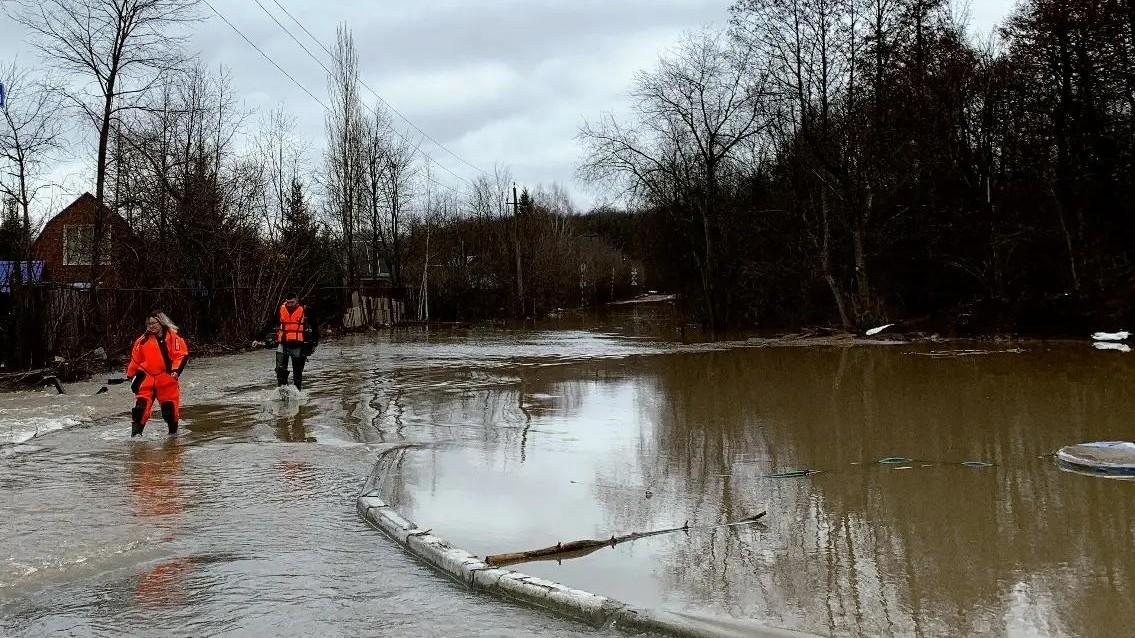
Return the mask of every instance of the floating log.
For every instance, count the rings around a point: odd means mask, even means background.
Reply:
[[[533,561],[546,560],[562,560],[585,556],[605,547],[613,547],[618,544],[654,536],[697,529],[711,529],[756,523],[768,513],[763,511],[755,515],[736,522],[699,528],[689,526],[688,521],[679,527],[643,532],[638,532],[617,536],[613,536],[608,539],[584,539],[558,543],[553,546],[527,551],[489,555],[484,559],[487,564],[496,567],[500,567]]]

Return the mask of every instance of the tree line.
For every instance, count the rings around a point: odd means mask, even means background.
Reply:
[[[499,166],[456,189],[437,179],[437,165],[421,150],[421,140],[401,132],[384,102],[368,103],[361,88],[359,54],[350,30],[340,26],[328,53],[324,140],[318,148],[298,130],[296,117],[282,108],[257,113],[244,107],[227,71],[186,52],[187,38],[205,16],[199,0],[14,0],[4,5],[8,16],[25,28],[41,64],[33,68],[11,63],[4,73],[7,91],[0,145],[6,206],[0,225],[0,261],[27,262],[40,224],[54,211],[45,197],[55,166],[87,142],[95,149],[90,162],[94,198],[100,202],[89,243],[90,288],[47,291],[15,269],[10,293],[0,294],[0,359],[10,366],[41,365],[55,355],[73,358],[100,347],[112,355],[122,351],[147,309],[164,307],[197,344],[238,345],[260,336],[285,290],[299,290],[323,321],[335,324],[357,299],[355,293],[378,294],[408,307],[408,320],[523,317],[628,295],[634,264],[575,210],[565,191],[557,186],[516,189],[509,169]],[[97,276],[107,259],[108,214],[123,218],[135,235],[128,244],[130,268],[111,284]]]
[[[185,38],[204,16],[197,0],[12,0],[4,10],[26,29],[42,64],[35,69],[9,64],[0,138],[4,206],[0,229],[0,260],[27,261],[52,168],[83,141],[91,142],[94,196],[104,204],[95,222],[90,264],[100,264],[106,210],[125,219],[137,236],[134,248],[143,259],[128,291],[99,289],[98,281],[66,310],[71,323],[54,319],[39,354],[20,353],[24,365],[53,353],[117,347],[147,306],[160,305],[174,312],[198,342],[237,344],[257,336],[285,288],[299,289],[333,322],[380,275],[415,320],[542,317],[559,309],[604,303],[650,289],[680,292],[692,312],[711,328],[830,326],[851,331],[894,320],[911,329],[1053,333],[1126,320],[1132,311],[1135,157],[1135,10],[1132,0],[1024,0],[985,43],[974,38],[957,6],[947,0],[737,0],[726,29],[691,34],[635,79],[629,117],[602,116],[582,126],[580,177],[611,189],[622,204],[580,213],[560,186],[519,188],[503,164],[455,188],[444,185],[418,139],[400,131],[385,104],[364,98],[353,34],[341,26],[330,49],[323,144],[316,150],[287,111],[253,112],[243,106],[227,72],[185,53]],[[2,329],[9,344],[32,325],[12,289]]]
[[[732,5],[729,29],[691,35],[652,69],[639,73],[632,90],[634,115],[589,122],[580,133],[587,150],[582,175],[614,184],[658,222],[664,238],[646,258],[686,292],[706,322],[717,327],[827,325],[854,330],[893,320],[912,329],[1062,333],[1131,319],[1132,307],[1135,157],[1135,4],[1129,0],[1023,0],[987,42],[976,41],[958,4],[942,0],[739,0]]]

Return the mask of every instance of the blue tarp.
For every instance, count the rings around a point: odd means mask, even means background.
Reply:
[[[20,281],[27,283],[38,283],[43,281],[44,267],[44,261],[26,261],[22,262],[8,261],[0,261],[0,293],[10,293],[10,285],[17,271],[15,267],[19,264]]]

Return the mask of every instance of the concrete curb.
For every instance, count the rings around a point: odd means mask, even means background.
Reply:
[[[735,638],[746,637],[797,638],[812,635],[787,630],[772,628],[745,622],[709,619],[652,609],[638,608],[620,601],[507,569],[493,567],[466,551],[455,547],[405,518],[375,495],[384,480],[383,474],[392,466],[384,460],[389,454],[405,452],[410,446],[401,446],[388,449],[381,453],[374,473],[367,482],[368,491],[357,498],[357,511],[364,520],[393,539],[411,554],[443,573],[473,589],[487,592],[545,609],[596,627],[609,627],[632,632],[647,632],[684,638]]]

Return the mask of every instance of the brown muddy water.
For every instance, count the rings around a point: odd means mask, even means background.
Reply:
[[[356,516],[353,504],[382,451],[394,444],[416,443],[382,481],[388,499],[410,518],[459,546],[482,555],[691,523],[691,532],[648,538],[569,561],[527,563],[515,569],[644,606],[747,620],[825,635],[1128,636],[1135,606],[1135,483],[1063,472],[1046,455],[1065,443],[1135,437],[1135,358],[1078,344],[1017,343],[1011,352],[957,352],[976,347],[943,344],[782,347],[759,341],[689,346],[597,330],[463,331],[354,338],[324,345],[311,361],[307,397],[282,403],[270,388],[270,352],[194,362],[183,387],[187,433],[171,442],[152,424],[144,441],[128,441],[126,390],[84,398],[98,386],[80,386],[64,398],[42,393],[0,396],[0,633],[16,635],[473,635],[540,636],[606,635],[601,631],[468,591],[413,560]],[[764,510],[763,526],[704,529]],[[809,477],[774,479],[764,475],[796,469],[822,470]],[[908,463],[880,464],[883,457],[907,457]]]

